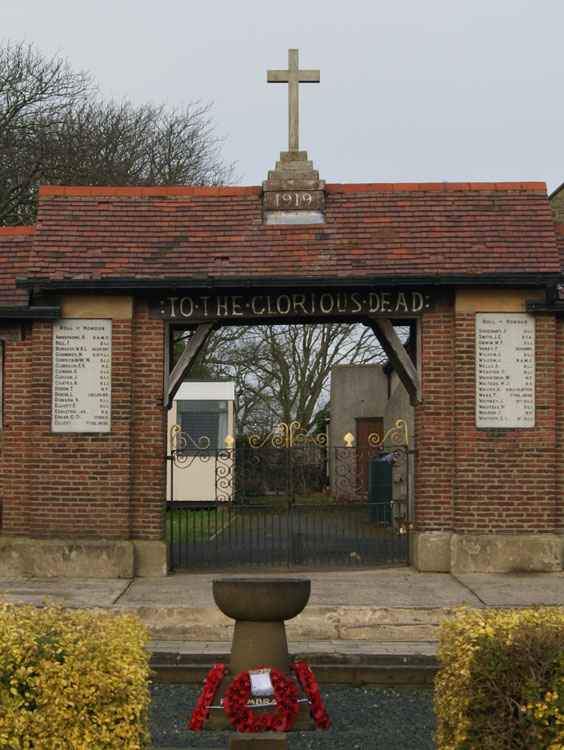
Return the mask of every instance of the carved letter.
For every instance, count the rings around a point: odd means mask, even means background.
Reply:
[[[178,298],[176,297],[169,297],[168,300],[170,301],[171,309],[171,313],[170,317],[172,318],[176,318],[175,303]]]
[[[352,312],[357,312],[361,311],[362,307],[362,304],[360,298],[359,293],[352,293],[351,295],[351,299],[354,305]]]
[[[244,299],[240,296],[232,296],[232,312],[233,316],[242,316],[244,313],[238,300]]]
[[[322,313],[328,314],[333,310],[334,304],[333,296],[329,293],[323,293],[320,298],[320,309]],[[326,298],[328,298],[330,305],[329,307],[325,307],[324,300]]]
[[[191,317],[194,311],[194,307],[193,302],[191,297],[184,297],[180,299],[179,306],[179,310],[182,317]],[[186,303],[188,306],[188,311],[185,307]]]
[[[290,299],[288,295],[279,295],[276,301],[277,309],[278,313],[283,314],[288,314],[291,308],[291,304]],[[285,300],[285,309],[282,309],[281,301]]]
[[[347,308],[348,300],[348,295],[347,293],[343,293],[344,301],[343,305],[341,307],[341,293],[337,293],[337,308],[338,312],[346,312]]]
[[[390,302],[390,293],[388,292],[382,292],[381,295],[381,308],[382,312],[387,312],[391,311]]]
[[[305,307],[305,294],[292,294],[292,302],[294,313],[300,308],[304,315],[307,315],[307,311]]]
[[[369,296],[369,312],[373,313],[379,311],[380,305],[380,298],[379,294],[370,291]]]
[[[395,312],[400,311],[400,306],[402,311],[407,312],[408,308],[407,303],[405,299],[405,293],[399,291],[395,307]]]
[[[263,300],[263,296],[256,296],[252,298],[251,303],[252,312],[257,315],[261,315],[264,314],[265,310],[264,306],[259,309],[258,307],[257,309],[257,301],[259,300]]]
[[[412,292],[412,312],[418,312],[423,309],[424,302],[423,295],[418,292]]]
[[[224,301],[222,303],[220,295],[218,296],[216,302],[216,312],[219,317],[219,315],[228,316],[228,296],[223,297]]]

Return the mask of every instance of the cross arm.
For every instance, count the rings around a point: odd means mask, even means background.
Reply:
[[[303,83],[320,83],[320,70],[300,70],[296,71],[298,75],[298,82]],[[280,83],[289,83],[290,70],[269,70],[267,73],[267,82]]]

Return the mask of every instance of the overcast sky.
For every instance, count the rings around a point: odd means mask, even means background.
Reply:
[[[76,68],[92,72],[104,96],[141,103],[149,100],[179,104],[196,100],[213,101],[212,113],[218,134],[226,136],[223,152],[227,160],[236,161],[242,184],[259,185],[287,145],[287,85],[266,83],[266,69],[286,69],[288,48],[300,48],[300,68],[321,69],[321,83],[300,85],[300,143],[326,182],[487,181],[546,180],[550,192],[564,182],[564,41],[564,0],[275,0],[13,0],[4,0],[0,14],[0,40],[31,41],[47,57],[59,52]]]

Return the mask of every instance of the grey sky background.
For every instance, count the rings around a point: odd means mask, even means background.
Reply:
[[[321,83],[300,85],[300,143],[326,182],[487,181],[546,180],[550,192],[564,182],[563,138],[564,110],[564,0],[216,0],[95,0],[4,0],[0,12],[0,40],[31,41],[46,57],[59,53],[68,59],[74,69],[92,72],[104,97],[180,104],[196,100],[213,101],[212,115],[219,135],[227,136],[222,152],[227,160],[236,161],[241,184],[259,185],[287,145],[287,85],[266,83],[266,69],[286,69],[288,48],[300,48],[300,68],[320,68]]]

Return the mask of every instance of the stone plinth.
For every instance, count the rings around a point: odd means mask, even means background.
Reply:
[[[319,172],[313,168],[313,162],[307,159],[307,151],[288,151],[280,153],[280,159],[276,164],[275,170],[269,171],[267,180],[263,181],[263,209],[267,222],[270,215],[275,216],[294,216],[298,221],[301,215],[304,223],[316,215],[322,221],[324,208],[324,201],[325,181],[319,179]]]
[[[288,673],[290,665],[284,622],[296,616],[305,608],[310,596],[310,581],[298,579],[227,579],[213,581],[213,593],[216,604],[223,613],[236,620],[235,624],[229,668],[233,676],[246,669],[253,669],[259,664]]]
[[[310,597],[310,581],[305,579],[263,578],[216,579],[213,583],[213,596],[218,607],[227,616],[235,619],[235,625],[229,666],[217,691],[204,728],[217,730],[231,727],[228,717],[220,709],[227,689],[234,677],[244,670],[254,670],[258,665],[282,671],[292,679],[284,621],[296,617],[305,607]],[[303,702],[292,730],[302,731],[314,728],[307,702]],[[255,713],[273,712],[275,707],[264,708],[258,703]]]

